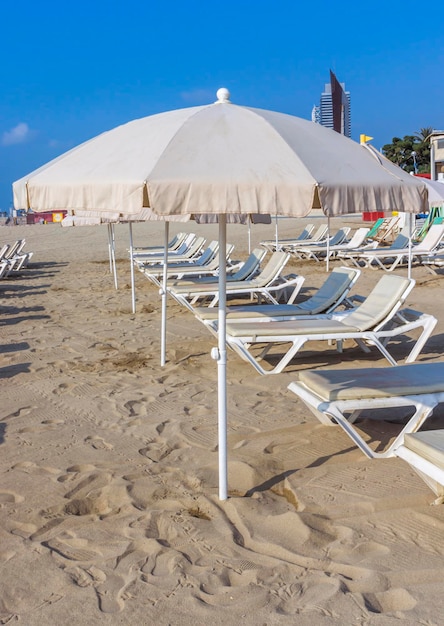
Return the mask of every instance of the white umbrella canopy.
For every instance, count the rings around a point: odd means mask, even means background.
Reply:
[[[424,182],[428,190],[428,198],[430,207],[437,207],[444,206],[444,184],[440,182],[427,179],[423,179]]]
[[[285,114],[230,104],[227,90],[220,89],[217,103],[167,112],[132,121],[100,135],[62,155],[13,184],[14,207],[39,211],[68,208],[74,213],[85,210],[100,214],[135,215],[149,207],[158,214],[175,215],[202,213],[263,213],[293,216],[306,216],[312,208],[321,208],[329,215],[366,211],[405,209],[414,212],[427,205],[427,193],[424,183],[406,175],[398,178],[382,168],[364,147],[340,134],[312,122]]]
[[[226,249],[226,223],[231,214],[268,214],[295,217],[305,216],[314,208],[321,208],[327,216],[368,211],[390,210],[420,212],[428,208],[426,187],[423,182],[402,172],[396,175],[384,168],[365,147],[333,131],[309,121],[285,114],[230,104],[228,90],[220,89],[214,104],[167,112],[133,121],[101,135],[68,152],[13,184],[15,208],[31,208],[35,211],[65,208],[75,215],[113,216],[115,220],[138,215],[147,208],[167,218],[182,216],[186,219],[196,214],[219,214],[219,250]],[[226,338],[226,274],[221,270],[219,278],[219,298],[218,347],[211,352],[218,364],[219,498],[224,501],[228,495],[227,442]]]

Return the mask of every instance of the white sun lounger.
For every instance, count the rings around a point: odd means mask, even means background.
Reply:
[[[294,242],[301,242],[309,239],[314,229],[314,224],[307,224],[301,233],[296,237],[288,239],[278,239],[277,243],[275,239],[263,240],[259,244],[268,251],[272,252],[283,249],[285,245],[290,244]]]
[[[354,310],[309,319],[283,320],[266,322],[230,321],[226,324],[227,344],[245,360],[251,363],[260,374],[273,374],[281,372],[290,362],[306,342],[323,340],[336,342],[341,351],[344,340],[350,339],[356,342],[364,352],[370,352],[369,346],[375,346],[391,365],[397,365],[396,360],[386,348],[391,339],[398,338],[415,329],[422,328],[422,332],[407,355],[406,362],[414,362],[437,323],[436,317],[409,309],[399,310],[415,284],[415,280],[393,275],[384,275],[361,305]],[[274,367],[266,370],[260,363],[273,347],[280,344],[281,348],[286,344],[290,346]],[[250,350],[255,344],[266,344],[257,357]]]
[[[371,250],[364,248],[351,251],[339,252],[338,255],[343,262],[347,264],[347,261],[351,261],[356,267],[368,267],[369,260],[366,256],[370,253],[376,252],[377,250],[388,255],[393,250],[397,252],[407,249],[409,242],[409,237],[403,232],[398,234],[391,246],[377,246]]]
[[[322,255],[322,253],[326,254],[329,247],[345,243],[352,228],[344,227],[338,230],[328,241],[324,241],[318,244],[314,243],[313,244],[301,242],[299,245],[293,245],[289,251],[294,256],[300,259],[311,258],[318,260]]]
[[[6,278],[9,274],[20,271],[22,269],[26,268],[33,255],[33,252],[24,252],[24,247],[26,243],[25,239],[15,241],[11,246],[6,243],[0,251],[0,260],[2,264],[0,277]]]
[[[168,265],[167,274],[167,284],[175,284],[177,280],[207,277],[214,281],[220,269],[220,256],[218,250],[213,250],[212,257],[206,254],[207,250],[199,257],[195,263]],[[161,287],[163,283],[163,268],[160,267],[153,272],[149,266],[144,271],[144,275],[156,285]],[[227,244],[224,262],[227,263],[230,255],[234,249],[234,244]],[[231,269],[231,266],[227,266],[227,271]]]
[[[308,238],[302,241],[297,239],[287,241],[283,246],[283,251],[291,252],[293,247],[301,245],[302,242],[304,246],[305,245],[316,245],[320,243],[326,239],[328,232],[328,224],[321,224],[312,235]]]
[[[226,289],[227,296],[245,296],[256,297],[277,304],[279,304],[275,296],[279,296],[283,289],[291,288],[292,292],[288,299],[291,304],[301,288],[305,277],[293,275],[286,277],[281,276],[283,269],[289,258],[290,254],[282,252],[274,252],[261,272],[249,280],[231,281],[227,282]],[[168,291],[171,296],[190,310],[194,312],[193,306],[197,301],[209,300],[208,306],[215,306],[219,299],[219,287],[217,282],[191,285],[190,284],[180,285],[180,280],[178,285],[168,285]]]
[[[391,368],[325,369],[300,371],[298,381],[290,383],[288,388],[299,397],[323,424],[338,424],[368,458],[384,458],[397,456],[403,459],[413,467],[442,500],[444,495],[444,430],[417,432],[439,403],[444,402],[444,362],[403,365]],[[354,425],[363,411],[368,418],[380,418],[381,413],[390,417],[394,410],[403,407],[413,409],[413,414],[406,418],[406,423],[394,440],[382,451],[375,451],[364,439]]]
[[[179,246],[179,247],[169,253],[169,257],[173,259],[180,260],[180,257],[188,257],[195,253],[195,246],[197,238],[195,234],[189,233],[184,240]],[[134,262],[141,265],[144,263],[157,263],[162,261],[164,257],[164,248],[162,251],[152,252],[145,252],[133,253],[133,258]],[[199,238],[200,247],[203,247],[202,238]]]
[[[358,263],[362,261],[366,267],[373,269],[383,269],[389,272],[393,271],[397,266],[407,261],[410,253],[408,247],[397,249],[390,247],[389,249],[377,248],[367,251],[364,250],[358,253],[345,254],[343,258],[351,258],[353,255],[353,260]],[[433,251],[437,249],[444,236],[444,224],[433,224],[422,241],[412,246],[411,253],[413,259],[418,259],[421,263],[421,258],[430,255]]]
[[[169,253],[174,254],[184,254],[196,239],[196,235],[193,233],[185,234],[183,232],[178,240],[171,240],[174,242],[172,247],[168,247]],[[147,248],[143,247],[133,248],[133,257],[142,260],[146,257],[150,258],[163,256],[165,250],[164,246],[156,246],[152,248]]]
[[[205,237],[197,237],[190,246],[189,245],[184,253],[179,253],[182,248],[182,246],[175,252],[168,254],[168,264],[177,263],[183,263],[194,262],[201,255],[205,242]],[[163,262],[164,254],[156,256],[151,256],[135,258],[134,262],[140,271],[144,271],[144,268],[148,266],[157,265]]]
[[[133,255],[136,256],[146,254],[160,254],[164,253],[164,245],[158,245],[156,246],[149,246],[145,247],[141,246],[137,247],[133,247]],[[178,249],[178,248],[185,240],[187,233],[179,232],[169,241],[168,246],[168,251],[172,252]]]
[[[169,274],[177,270],[177,272],[183,268],[197,267],[201,266],[202,267],[208,264],[214,258],[218,251],[219,247],[219,242],[215,240],[210,242],[210,243],[200,255],[196,258],[188,259],[184,261],[180,261],[168,258],[167,266]],[[163,273],[164,262],[148,263],[144,266],[143,270],[145,274],[152,274],[157,275]]]
[[[324,282],[314,294],[301,303],[293,304],[234,305],[227,307],[226,320],[231,321],[237,320],[262,321],[307,317],[330,313],[335,310],[346,300],[347,296],[361,274],[360,269],[339,267],[333,269]],[[198,319],[210,327],[216,328],[216,323],[218,319],[218,307],[195,307],[194,312]]]
[[[266,255],[266,249],[254,248],[244,263],[235,263],[233,266],[227,267],[227,274],[226,279],[228,283],[239,281],[244,281],[252,278],[259,273],[261,263]],[[185,276],[177,280],[170,280],[169,286],[174,287],[188,285],[191,287],[195,285],[210,285],[214,286],[216,282],[215,276],[205,276],[193,277]]]
[[[307,246],[306,248],[300,247],[297,251],[301,259],[312,259],[318,262],[322,260],[326,260],[335,256],[340,252],[353,251],[365,245],[366,238],[370,229],[365,227],[357,229],[353,234],[350,240],[343,243],[335,244],[330,244],[327,250],[327,245],[325,244],[321,246]],[[374,242],[370,245],[374,247]]]

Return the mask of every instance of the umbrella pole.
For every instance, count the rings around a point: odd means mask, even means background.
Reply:
[[[251,219],[249,215],[248,220],[248,252],[250,255],[251,251]]]
[[[228,486],[227,443],[227,381],[226,372],[227,368],[226,331],[226,265],[222,263],[219,275],[218,331],[218,349],[213,349],[212,356],[217,359],[218,371],[218,443],[219,465],[219,500],[227,500]],[[226,250],[226,215],[222,213],[219,217],[219,250]]]
[[[414,217],[412,213],[408,214],[409,222],[409,232],[408,253],[408,278],[411,279],[412,257],[412,248],[413,226],[413,221]]]
[[[108,234],[108,247],[109,259],[110,273],[113,273],[112,257],[111,240],[111,225],[109,222],[107,226]]]
[[[115,237],[114,224],[110,224],[110,231],[111,253],[111,261],[115,287],[116,291],[118,288],[118,284],[116,267],[115,252]]]
[[[161,367],[165,366],[166,362],[166,326],[167,304],[167,282],[168,260],[169,223],[169,221],[165,221],[164,238],[164,250],[163,273],[163,283],[162,288],[160,291],[162,300],[161,313]]]
[[[328,214],[327,221],[328,225],[327,236],[327,252],[326,265],[326,269],[327,273],[329,271],[330,249],[330,217]]]
[[[276,213],[275,218],[275,247],[276,251],[278,251],[280,250],[279,243],[278,224],[278,217]]]
[[[132,313],[134,314],[136,311],[136,304],[135,287],[134,264],[134,257],[133,250],[134,252],[133,244],[133,240],[132,225],[129,221],[129,226],[130,248],[130,266],[131,282],[132,304]]]

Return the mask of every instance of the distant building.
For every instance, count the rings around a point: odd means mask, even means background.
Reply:
[[[430,141],[430,168],[432,180],[440,180],[444,181],[444,131],[437,131],[435,129],[429,137]]]
[[[330,83],[325,84],[325,89],[321,96],[319,106],[314,106],[312,110],[312,121],[334,130],[348,137],[351,137],[351,129],[350,92],[345,91],[345,84],[338,81],[334,73],[330,70]]]

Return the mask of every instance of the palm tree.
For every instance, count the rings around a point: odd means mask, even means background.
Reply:
[[[433,127],[426,127],[420,129],[419,132],[415,133],[415,137],[422,143],[426,141],[433,132],[434,131]]]

